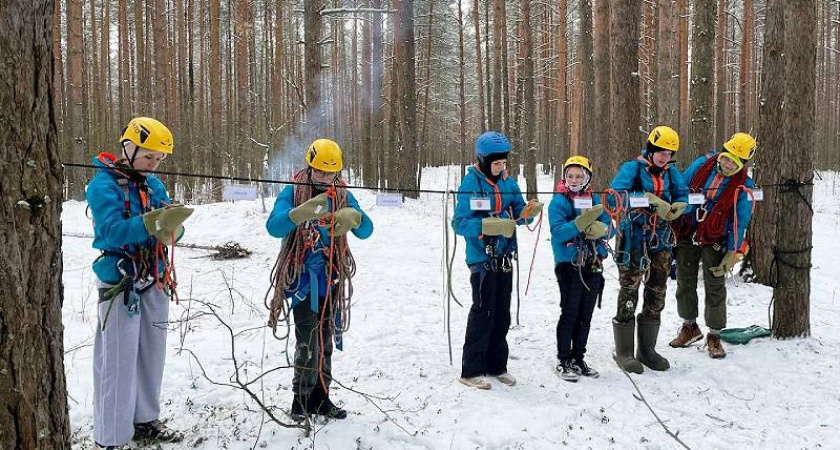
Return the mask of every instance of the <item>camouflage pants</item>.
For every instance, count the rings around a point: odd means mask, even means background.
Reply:
[[[661,312],[665,306],[666,284],[670,271],[671,255],[669,250],[662,250],[650,256],[649,277],[645,284],[643,297],[644,301],[641,316],[659,321]],[[625,323],[633,321],[638,301],[638,291],[644,275],[638,268],[639,256],[633,251],[630,266],[619,265],[619,276],[620,288],[617,305],[617,313],[613,321],[620,323]]]
[[[725,283],[725,277],[717,277],[711,273],[710,269],[720,264],[726,252],[725,245],[723,248],[708,244],[700,246],[693,245],[691,241],[680,241],[676,249],[677,271],[677,280],[678,284],[676,295],[679,316],[685,320],[695,320],[698,315],[698,297],[697,290],[699,266],[702,261],[705,293],[705,323],[710,328],[720,330],[726,326],[726,301],[727,295]]]

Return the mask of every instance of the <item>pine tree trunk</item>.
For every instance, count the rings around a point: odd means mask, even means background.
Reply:
[[[594,76],[593,43],[593,7],[592,0],[581,0],[579,4],[581,30],[580,34],[579,51],[581,66],[581,93],[580,118],[581,130],[579,146],[574,150],[583,154],[589,154],[593,149],[592,143],[595,135],[598,131],[595,120]]]
[[[567,32],[568,24],[567,20],[568,4],[567,0],[560,0],[558,5],[557,32],[557,41],[556,84],[557,97],[555,126],[556,140],[559,146],[551,151],[555,173],[554,178],[555,185],[562,176],[562,165],[568,152],[568,110],[567,81],[568,47]],[[607,33],[609,19],[607,17]],[[606,3],[602,0],[598,3]]]
[[[0,449],[55,449],[70,448],[70,433],[64,363],[62,312],[63,295],[60,215],[63,201],[61,160],[57,146],[57,131],[54,110],[55,95],[52,65],[53,57],[54,2],[30,0],[4,0],[0,5],[0,15],[5,23],[0,28],[0,110],[0,122],[6,125],[0,139],[3,157],[0,161],[0,218],[0,239],[4,244],[4,251],[0,252],[0,389]]]
[[[462,0],[459,0],[457,5],[458,11],[457,19],[459,27],[459,77],[458,82],[459,104],[459,159],[460,177],[463,178],[465,174],[465,168],[467,161],[466,131],[468,126],[466,116],[465,80],[466,70],[464,36],[465,24],[464,24]]]
[[[785,105],[781,115],[782,122],[776,124],[784,132],[784,146],[780,148],[778,163],[780,181],[784,182],[790,180],[808,184],[813,178],[813,159],[815,148],[816,39],[817,25],[815,4],[808,0],[768,0],[768,8],[784,7],[785,45],[784,60],[769,62],[783,65]],[[782,189],[779,193],[778,203],[780,212],[776,228],[778,239],[776,247],[776,261],[777,279],[774,287],[775,311],[773,322],[773,336],[779,338],[801,337],[810,335],[810,279],[813,211],[810,206],[813,200],[813,186],[806,184],[795,190]]]
[[[311,140],[315,137],[322,135],[325,131],[325,111],[321,101],[321,82],[320,78],[321,66],[321,52],[319,42],[321,34],[321,21],[320,10],[322,6],[322,0],[304,1],[304,57],[306,69],[305,74],[305,89],[307,136],[304,140]]]
[[[400,127],[402,139],[399,151],[399,158],[397,176],[398,186],[403,189],[417,189],[417,181],[418,151],[417,142],[416,97],[415,66],[416,68],[414,29],[414,0],[399,0],[400,10],[400,33],[397,44],[401,49],[398,69],[400,101],[399,107]],[[415,191],[404,193],[408,198],[418,198],[419,194]]]
[[[679,127],[678,132],[682,143],[681,148],[689,148],[691,130],[690,121],[691,116],[689,104],[689,72],[688,68],[689,62],[689,21],[690,9],[688,0],[678,0],[679,46]]]
[[[657,125],[665,125],[677,129],[679,128],[679,111],[680,99],[679,84],[681,67],[677,27],[679,20],[677,15],[678,11],[676,0],[659,0],[658,7],[657,52],[657,75],[655,82],[657,93],[657,104],[656,108],[657,114],[655,121]]]
[[[119,0],[119,22],[118,26],[119,44],[118,53],[119,57],[118,68],[118,77],[119,119],[120,127],[128,123],[130,114],[134,111],[134,107],[132,106],[133,98],[131,94],[132,91],[130,81],[130,53],[127,11],[127,0]]]
[[[615,152],[603,170],[611,174],[616,172],[621,162],[637,155],[639,150],[640,135],[638,131],[640,114],[638,64],[639,42],[639,27],[641,12],[641,3],[634,0],[618,0],[611,3],[610,18],[611,68],[611,142]]]
[[[714,60],[716,3],[712,1],[696,2],[692,33],[691,106],[691,144],[687,159],[680,159],[687,164],[699,155],[703,154],[714,147],[714,128],[712,107],[714,99]]]
[[[479,16],[480,18],[479,0],[474,0],[472,10],[474,29],[476,61],[478,97],[479,123],[479,130],[483,132],[488,128],[485,107],[485,100],[484,77],[481,64],[482,58],[481,42],[480,23]]]
[[[747,131],[748,121],[747,123],[748,105],[750,101],[749,76],[749,70],[751,66],[751,50],[754,14],[753,9],[753,0],[743,0],[742,40],[741,43],[740,80],[739,113],[737,129]]]
[[[536,146],[534,141],[535,135],[535,89],[533,51],[533,35],[531,25],[531,0],[521,0],[520,37],[522,44],[522,71],[524,98],[523,108],[526,113],[523,117],[524,124],[522,137],[525,169],[527,199],[537,199],[536,166],[535,150]]]
[[[68,146],[63,153],[62,159],[74,162],[84,162],[88,143],[86,142],[84,129],[86,122],[84,111],[84,97],[83,90],[84,76],[83,72],[84,56],[82,5],[82,0],[67,0],[66,22],[67,22],[67,121],[65,127]],[[76,170],[67,173],[67,194],[69,198],[79,200],[83,199],[85,182],[83,171]]]
[[[594,122],[602,126],[610,122],[610,101],[611,97],[610,82],[610,0],[596,0],[594,16],[594,113]],[[611,160],[614,153],[611,149],[610,132],[603,130],[593,134],[592,143],[589,153],[594,160],[605,162]],[[592,183],[596,186],[605,186],[612,174],[603,166],[594,171]],[[559,175],[554,178],[559,179]]]
[[[715,146],[719,146],[726,138],[726,96],[725,67],[727,60],[726,30],[728,17],[727,12],[727,0],[718,0],[717,13],[716,51],[715,80],[715,137],[714,142]]]

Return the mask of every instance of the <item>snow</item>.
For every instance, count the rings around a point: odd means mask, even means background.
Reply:
[[[334,376],[344,387],[333,391],[332,397],[351,412],[346,421],[318,421],[311,436],[267,422],[253,401],[242,391],[209,383],[186,349],[193,351],[212,380],[226,382],[233,372],[230,338],[214,316],[196,314],[208,309],[198,301],[216,304],[220,315],[236,332],[237,359],[254,363],[246,368],[249,379],[272,367],[286,366],[292,345],[274,339],[264,326],[267,316],[263,301],[279,245],[263,228],[267,217],[259,201],[200,205],[186,224],[185,242],[208,245],[234,240],[255,253],[247,260],[213,261],[204,250],[177,249],[175,255],[180,283],[181,303],[171,305],[166,373],[161,402],[170,426],[187,431],[186,443],[161,448],[246,449],[254,448],[383,449],[669,449],[682,447],[665,433],[643,402],[634,398],[635,388],[612,360],[613,340],[611,323],[618,287],[616,267],[609,262],[603,308],[593,318],[587,360],[602,376],[569,384],[555,376],[555,328],[560,310],[546,218],[537,248],[529,295],[523,295],[537,232],[520,229],[521,322],[510,329],[510,372],[518,378],[518,385],[509,388],[493,379],[491,391],[469,389],[457,382],[467,310],[452,303],[453,366],[449,364],[443,297],[443,197],[427,193],[399,208],[376,207],[373,192],[353,191],[377,228],[367,241],[350,238],[358,268],[350,329],[345,336],[345,350],[334,355]],[[811,309],[811,337],[784,341],[762,339],[745,346],[726,345],[727,359],[711,360],[698,344],[683,350],[666,346],[678,329],[674,281],[670,282],[658,349],[672,362],[668,372],[632,375],[645,397],[670,430],[693,449],[741,448],[780,449],[837,448],[840,437],[840,335],[830,327],[840,321],[837,274],[840,257],[837,174],[825,174],[816,187]],[[96,321],[96,292],[90,264],[97,255],[88,238],[64,237],[64,339],[74,449],[92,449],[92,344]],[[728,326],[766,325],[771,288],[729,280]],[[291,369],[281,369],[253,387],[284,421],[291,401]],[[66,202],[63,215],[64,233],[92,233],[84,203]],[[453,282],[457,298],[469,305],[470,291],[461,238],[454,266]],[[457,177],[457,168],[436,168],[423,172],[423,189],[444,188]],[[551,191],[551,178],[541,175],[538,181],[540,191]]]

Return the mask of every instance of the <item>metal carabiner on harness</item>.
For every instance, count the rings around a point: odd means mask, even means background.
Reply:
[[[701,223],[706,220],[706,218],[708,214],[708,209],[705,208],[705,205],[701,205],[696,209],[695,214],[696,222]]]

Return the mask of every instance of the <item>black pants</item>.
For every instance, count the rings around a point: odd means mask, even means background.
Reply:
[[[484,375],[499,375],[507,372],[507,363],[509,352],[506,336],[511,322],[510,308],[512,287],[512,272],[508,272],[487,270],[482,264],[471,265],[472,306],[469,312],[462,358],[462,377],[467,378]]]
[[[582,360],[586,351],[586,346],[589,334],[591,320],[597,301],[603,290],[604,284],[604,278],[601,272],[593,272],[587,268],[580,269],[569,263],[556,264],[555,270],[561,297],[561,314],[556,328],[558,359],[563,360],[575,359]]]
[[[322,372],[327,391],[331,382],[332,357],[333,351],[333,332],[330,324],[332,320],[331,309],[323,296],[319,302],[319,312],[312,311],[309,298],[295,306],[292,310],[296,342],[295,349],[293,380],[292,387],[295,394],[309,395],[320,381]],[[322,350],[321,343],[323,343],[323,365],[319,373],[320,359]],[[321,314],[324,313],[322,327]],[[325,313],[324,308],[328,308]]]

